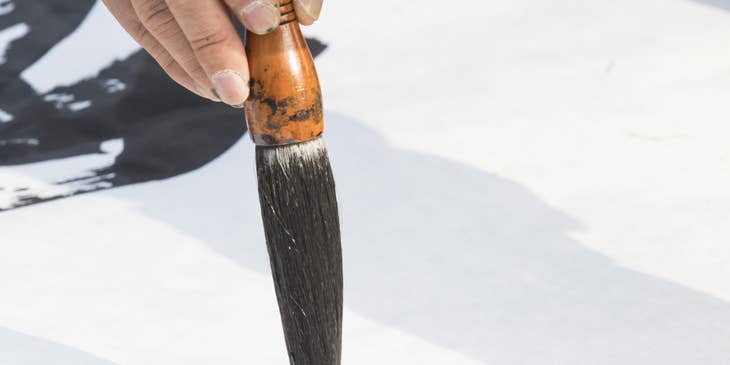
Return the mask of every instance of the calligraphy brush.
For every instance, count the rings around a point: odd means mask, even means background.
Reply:
[[[320,86],[312,57],[300,29],[291,1],[287,0],[280,7],[282,16],[280,25],[272,32],[263,36],[248,32],[246,48],[251,76],[251,93],[244,107],[251,136],[256,146],[256,160],[259,196],[266,240],[290,363],[294,365],[339,365],[341,356],[343,281],[338,210],[333,177],[327,151],[321,137],[324,125]]]

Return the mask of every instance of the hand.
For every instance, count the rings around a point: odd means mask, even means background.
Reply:
[[[278,26],[280,17],[279,0],[103,0],[106,6],[124,28],[161,66],[174,81],[196,94],[215,101],[222,101],[230,105],[240,107],[249,95],[248,81],[249,77],[248,64],[242,42],[235,29],[230,13],[234,14],[249,31],[259,34],[270,32]],[[293,0],[295,10],[300,23],[307,25],[312,24],[319,16],[323,0]]]

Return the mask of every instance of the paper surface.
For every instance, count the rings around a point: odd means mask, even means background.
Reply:
[[[377,3],[327,0],[319,23],[303,31],[328,46],[316,60],[324,94],[328,145],[339,190],[345,265],[345,317],[344,364],[723,364],[730,362],[730,225],[730,153],[727,118],[730,93],[730,2],[688,0],[589,2],[575,0],[482,2],[462,6],[429,0],[416,3]],[[160,175],[136,180],[123,165],[109,173],[125,174],[127,181],[90,172],[112,165],[138,146],[129,144],[140,131],[104,134],[96,145],[64,157],[0,166],[0,208],[12,207],[23,193],[59,197],[86,189],[98,191],[0,212],[0,364],[287,364],[259,215],[252,145],[246,136],[222,143],[200,162],[173,169],[166,160],[147,161]],[[22,73],[26,93],[71,116],[85,98],[52,91],[95,76],[117,60],[125,68],[137,48],[99,3],[78,27]],[[0,26],[0,55],[10,56],[20,28],[14,21],[8,34]],[[113,94],[125,88],[104,73],[99,88]],[[35,149],[31,137],[0,138]],[[0,18],[13,15],[12,2],[0,5]],[[83,177],[87,178],[58,186],[60,180]]]

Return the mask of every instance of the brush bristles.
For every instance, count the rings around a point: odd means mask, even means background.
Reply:
[[[287,146],[267,147],[256,146],[256,154],[259,194],[267,244],[290,361],[291,365],[339,365],[341,354],[342,308],[342,261],[338,212],[334,182],[327,152],[321,138],[316,140]]]

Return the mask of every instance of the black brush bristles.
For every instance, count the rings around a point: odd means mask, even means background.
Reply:
[[[343,285],[339,220],[334,181],[327,152],[323,141],[319,138],[312,141],[285,146],[270,147],[256,146],[256,155],[259,195],[267,245],[291,365],[339,365],[341,355]]]

